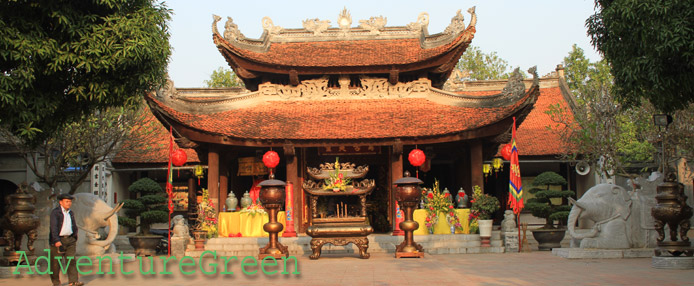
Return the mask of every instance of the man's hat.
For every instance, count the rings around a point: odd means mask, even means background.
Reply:
[[[74,197],[71,195],[67,193],[62,193],[57,196],[58,201],[60,201],[64,199],[74,200]]]

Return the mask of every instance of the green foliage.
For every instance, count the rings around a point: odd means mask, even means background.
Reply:
[[[129,186],[128,189],[131,192],[145,194],[151,194],[160,193],[164,191],[159,184],[153,180],[149,178],[141,178]]]
[[[620,173],[627,173],[625,168],[636,162],[652,161],[655,149],[652,142],[656,137],[652,123],[653,108],[648,104],[644,104],[636,108],[625,108],[616,100],[613,90],[613,79],[610,73],[610,67],[605,60],[591,63],[585,56],[582,49],[574,45],[564,61],[567,84],[573,95],[573,100],[568,107],[556,103],[547,111],[554,123],[547,127],[553,132],[558,133],[567,144],[568,148],[565,152],[566,159],[582,159],[594,165],[602,158],[602,165],[595,165],[597,172],[609,178],[616,171]]]
[[[497,55],[496,52],[485,53],[475,46],[470,45],[466,50],[455,67],[463,74],[460,80],[483,80],[508,79],[513,71],[509,69],[508,62]],[[524,78],[527,76],[524,72],[520,71]]]
[[[207,87],[242,87],[243,84],[236,74],[230,69],[226,69],[222,67],[217,68],[219,69],[213,71],[211,75],[209,80],[204,81]]]
[[[567,181],[560,175],[554,172],[544,172],[535,177],[533,181],[533,185],[537,186],[538,185],[561,185],[563,186],[567,184]]]
[[[0,109],[4,111],[0,116],[0,124],[15,135],[33,146],[38,145],[66,123],[73,122],[97,109],[115,106],[130,106],[138,104],[143,95],[163,85],[166,79],[166,69],[170,52],[168,24],[171,12],[162,2],[149,0],[121,1],[111,0],[91,1],[38,0],[34,1],[3,1],[0,5]]]
[[[669,1],[649,0],[596,0],[596,13],[586,20],[586,24],[592,43],[611,65],[615,83],[615,91],[619,102],[626,106],[637,106],[643,103],[643,99],[650,101],[657,109],[667,113],[686,108],[694,99],[694,37],[694,11],[691,0],[673,0]]]
[[[495,197],[483,193],[480,187],[477,185],[473,187],[473,193],[471,201],[471,215],[474,219],[485,220],[491,219],[493,214],[500,208],[499,200]]]
[[[136,227],[137,225],[137,221],[134,219],[128,217],[118,216],[118,223],[123,226],[130,227]]]
[[[125,200],[123,207],[128,215],[133,217],[138,216],[140,217],[140,223],[141,233],[145,235],[149,234],[150,225],[153,223],[158,223],[167,222],[168,218],[168,210],[166,206],[167,199],[164,195],[164,191],[158,183],[148,178],[141,178],[128,187],[128,191],[140,194],[138,198],[134,200]],[[125,221],[124,223],[129,223],[129,221]],[[120,218],[118,223],[121,223]]]
[[[564,225],[570,209],[567,205],[556,205],[552,203],[551,198],[567,198],[573,196],[575,193],[569,190],[552,190],[549,186],[562,186],[567,184],[566,180],[560,175],[554,172],[548,171],[540,174],[536,177],[529,192],[536,196],[528,200],[525,206],[535,217],[546,218],[546,223],[542,228],[547,229],[551,229],[555,228],[553,221],[558,220],[560,225]]]

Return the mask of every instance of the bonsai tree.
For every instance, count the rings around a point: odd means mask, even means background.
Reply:
[[[168,213],[166,205],[167,199],[163,194],[165,193],[159,184],[148,178],[143,178],[136,181],[128,187],[129,192],[141,195],[136,199],[124,200],[123,209],[125,209],[126,217],[118,216],[119,224],[130,227],[135,227],[140,226],[140,235],[150,235],[150,226],[154,223],[166,223],[168,220]],[[134,218],[140,216],[140,224]]]
[[[551,199],[558,198],[564,199],[573,196],[575,192],[568,190],[552,190],[550,186],[564,186],[568,183],[562,176],[554,172],[548,171],[540,174],[536,177],[529,192],[535,195],[535,197],[527,200],[526,209],[530,210],[533,216],[546,219],[546,224],[540,229],[555,229],[554,221],[558,221],[561,226],[565,225],[570,211],[570,207],[561,203],[555,205]]]

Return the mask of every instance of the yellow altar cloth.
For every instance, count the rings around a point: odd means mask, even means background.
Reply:
[[[242,237],[265,237],[269,234],[263,230],[263,225],[269,221],[269,218],[267,214],[258,214],[254,215],[244,212],[220,212],[218,219],[218,233],[219,237],[229,237],[230,234],[234,235],[241,232]],[[279,222],[285,225],[284,230],[278,234],[282,235],[286,226],[286,214],[283,210],[278,213],[278,222]]]
[[[413,219],[418,222],[419,228],[412,233],[415,235],[429,235],[428,231],[426,227],[426,218],[427,214],[425,209],[416,209],[413,214]],[[456,209],[456,214],[463,229],[463,231],[457,230],[454,232],[457,234],[469,234],[469,219],[470,209],[468,208],[466,209]],[[434,228],[434,234],[450,234],[450,227],[447,221],[445,213],[441,212],[438,215],[438,221]]]

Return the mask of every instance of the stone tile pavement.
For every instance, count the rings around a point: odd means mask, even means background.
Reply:
[[[651,268],[651,258],[611,259],[566,259],[554,256],[549,252],[533,252],[528,253],[427,255],[421,259],[395,259],[390,253],[373,253],[370,259],[363,260],[354,255],[325,254],[318,260],[310,260],[307,255],[298,257],[298,274],[291,274],[293,268],[288,269],[289,274],[281,274],[284,266],[267,267],[266,271],[279,271],[274,275],[263,274],[259,266],[246,267],[246,271],[259,270],[254,274],[243,274],[241,267],[242,257],[230,263],[228,270],[235,274],[220,274],[224,269],[218,269],[217,274],[207,275],[201,273],[199,267],[185,266],[183,270],[197,270],[194,274],[184,275],[179,271],[178,262],[168,262],[167,269],[171,274],[142,275],[138,273],[139,264],[135,261],[123,264],[126,271],[135,270],[133,274],[127,276],[120,273],[117,263],[114,275],[82,275],[80,279],[88,285],[148,286],[171,285],[263,285],[271,284],[290,285],[504,285],[694,285],[694,270],[664,270]],[[35,275],[15,276],[0,278],[0,285],[51,285],[48,275]],[[154,269],[157,273],[163,271],[163,259],[154,258]],[[210,272],[209,262],[223,264],[223,260],[203,259],[203,266]],[[148,260],[145,260],[144,272],[149,271]],[[62,281],[66,282],[68,277],[63,277]]]

